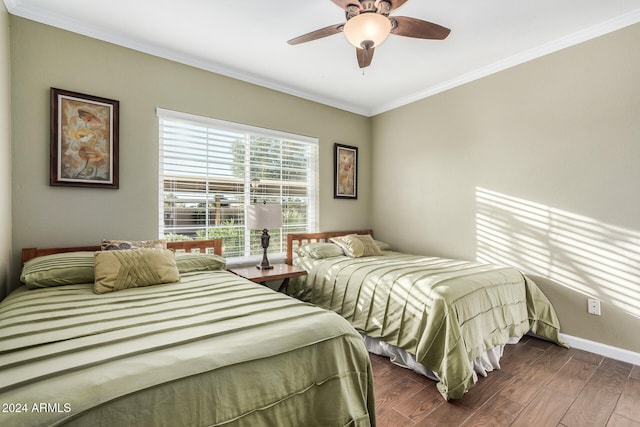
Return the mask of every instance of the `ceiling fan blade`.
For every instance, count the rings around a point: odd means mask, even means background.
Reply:
[[[358,63],[360,68],[365,68],[369,66],[371,64],[375,48],[371,48],[367,49],[356,48],[356,51]]]
[[[340,23],[320,29],[311,32],[297,37],[290,40],[287,43],[291,45],[294,45],[311,41],[333,35],[342,32],[344,25],[343,23]]]
[[[449,34],[451,30],[445,27],[433,23],[410,17],[396,16],[390,18],[393,26],[391,30],[391,34],[415,38],[441,40],[445,39]]]

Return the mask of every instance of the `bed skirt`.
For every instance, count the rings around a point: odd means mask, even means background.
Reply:
[[[364,339],[367,350],[371,353],[381,356],[388,357],[393,364],[413,371],[435,381],[440,381],[438,375],[434,372],[418,362],[414,355],[400,348],[387,343],[379,339],[371,337],[361,333]],[[478,375],[485,377],[495,369],[500,369],[500,360],[503,354],[504,345],[499,345],[485,352],[479,357],[469,363],[472,368],[474,384],[478,379]],[[509,339],[508,344],[515,344],[519,342],[520,337],[513,337]]]

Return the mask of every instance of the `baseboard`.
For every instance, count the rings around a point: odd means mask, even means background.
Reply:
[[[570,347],[586,351],[604,356],[613,359],[633,364],[634,365],[640,365],[640,353],[638,353],[627,350],[614,347],[604,344],[564,334],[560,334],[560,338],[564,340]]]

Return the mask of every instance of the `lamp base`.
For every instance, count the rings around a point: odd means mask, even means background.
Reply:
[[[258,269],[265,270],[275,268],[270,263],[267,256],[267,250],[269,245],[270,237],[266,228],[264,228],[261,237],[261,241],[263,249],[263,258],[261,263],[256,266]]]

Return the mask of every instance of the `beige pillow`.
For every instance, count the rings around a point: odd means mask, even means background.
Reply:
[[[383,255],[380,247],[376,242],[371,235],[367,234],[365,235],[355,235],[355,237],[361,241],[364,246],[364,255],[362,256],[366,256]]]
[[[364,246],[360,240],[356,238],[352,235],[346,235],[344,236],[334,237],[329,240],[340,247],[341,247],[345,255],[349,257],[362,257],[364,253]]]
[[[94,267],[95,275],[94,292],[101,294],[131,288],[167,283],[179,282],[179,274],[176,264],[175,255],[173,251],[165,249],[139,249],[132,250],[98,251],[94,253]]]
[[[346,256],[357,258],[358,257],[378,255],[382,255],[381,250],[370,235],[360,235],[353,234],[331,238],[330,241],[336,244],[342,248]]]

